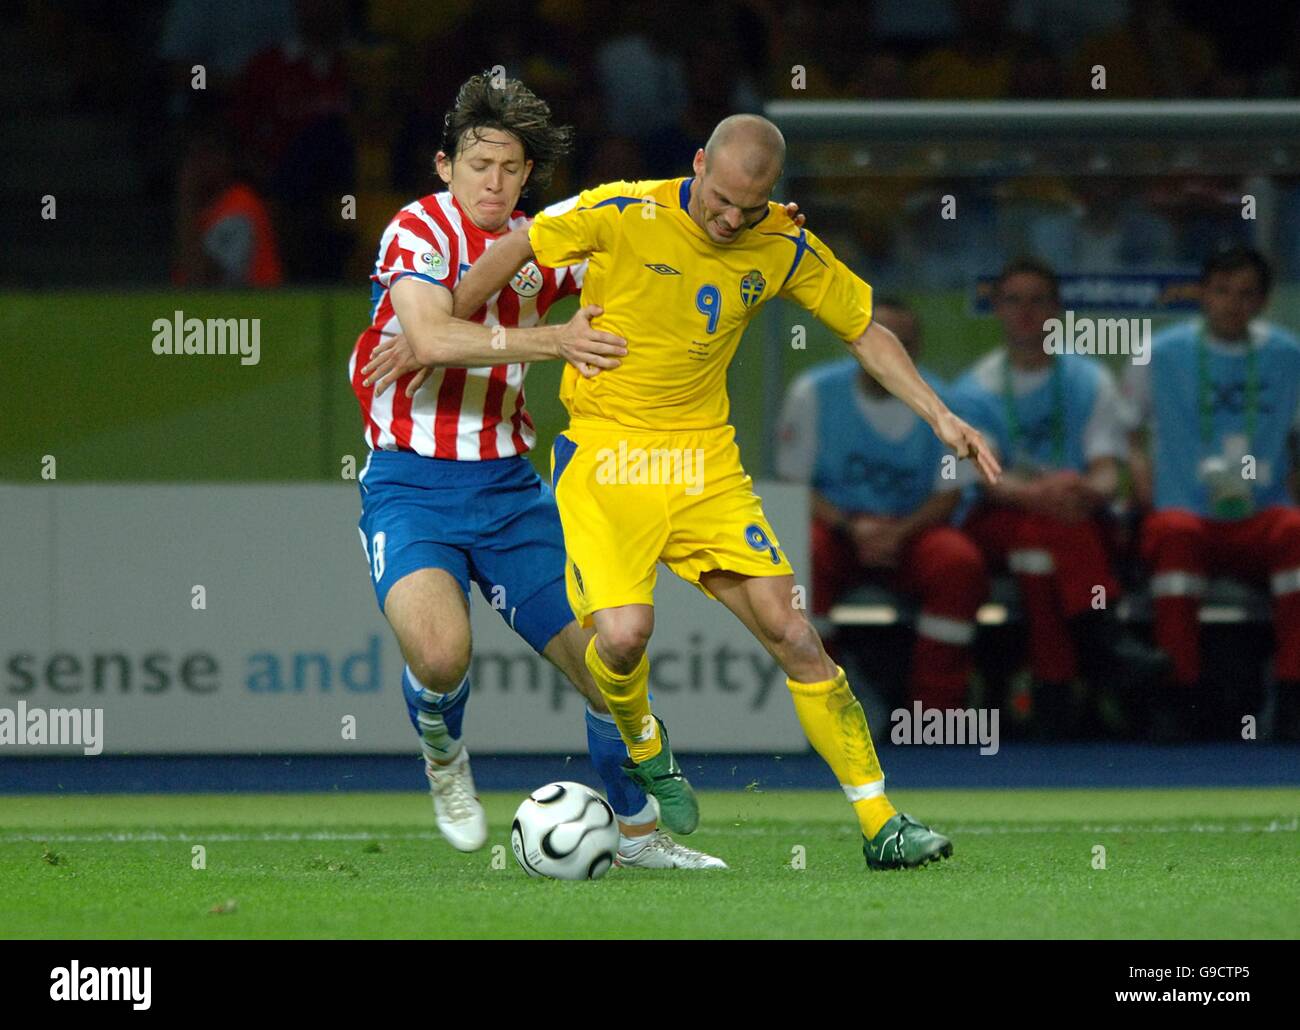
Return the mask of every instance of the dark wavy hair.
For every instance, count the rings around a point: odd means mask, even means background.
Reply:
[[[467,146],[477,141],[484,130],[500,130],[515,136],[522,145],[526,159],[534,162],[528,185],[543,188],[548,184],[556,163],[572,149],[573,128],[553,124],[549,105],[516,79],[495,79],[490,71],[470,77],[460,88],[454,105],[445,116],[441,148],[452,160]]]

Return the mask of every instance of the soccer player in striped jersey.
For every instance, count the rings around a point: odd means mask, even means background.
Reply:
[[[719,868],[723,861],[679,844],[658,828],[656,810],[643,790],[620,773],[627,751],[583,660],[590,633],[579,628],[566,599],[562,532],[551,491],[524,456],[536,438],[524,403],[523,378],[530,361],[562,358],[582,366],[588,376],[616,367],[625,350],[622,338],[589,327],[597,308],[582,309],[565,326],[540,325],[551,303],[580,289],[585,265],[550,270],[528,265],[468,321],[453,319],[453,291],[459,278],[499,237],[528,220],[515,206],[526,183],[541,184],[569,144],[569,130],[552,125],[548,106],[516,80],[495,82],[485,73],[465,82],[447,119],[436,170],[448,189],[407,204],[383,233],[373,275],[373,319],[356,344],[348,367],[371,453],[359,481],[362,503],[360,528],[378,601],[404,654],[403,693],[419,736],[440,833],[458,850],[474,851],[487,841],[486,819],[475,789],[461,730],[470,687],[469,585],[472,579],[517,634],[559,668],[587,699],[586,722],[592,759],[620,823],[619,865],[659,868]],[[400,332],[423,367],[394,377],[378,371],[385,342]]]

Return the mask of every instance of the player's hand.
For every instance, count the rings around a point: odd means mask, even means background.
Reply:
[[[1001,476],[1002,469],[990,445],[978,431],[950,411],[946,411],[937,420],[934,427],[937,436],[961,458],[973,460],[988,483],[997,483]]]
[[[373,383],[376,397],[381,396],[391,385],[410,373],[416,373],[404,392],[412,397],[427,377],[429,370],[417,360],[404,334],[399,333],[382,340],[362,369],[364,386],[370,387]]]
[[[799,207],[797,203],[793,202],[785,202],[783,206],[787,214],[797,227],[802,227],[806,221],[806,217],[799,213]]]
[[[563,326],[558,337],[557,355],[575,367],[584,377],[591,378],[606,370],[617,368],[622,363],[619,359],[627,354],[626,341],[621,337],[593,328],[589,322],[603,313],[603,308],[593,305],[588,305],[579,309],[570,321]]]

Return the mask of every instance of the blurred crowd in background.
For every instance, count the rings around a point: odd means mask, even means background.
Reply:
[[[16,249],[0,274],[20,284],[39,266],[42,285],[91,281],[269,285],[351,280],[368,272],[381,227],[402,203],[440,187],[431,171],[444,113],[467,75],[499,65],[550,101],[558,119],[577,127],[575,152],[537,204],[599,181],[680,175],[713,125],[729,112],[758,110],[771,98],[965,99],[1094,97],[1092,67],[1107,67],[1106,98],[1288,98],[1300,94],[1300,6],[1145,0],[890,0],[814,3],[797,0],[663,0],[645,8],[603,0],[222,0],[172,0],[168,3],[29,1],[5,14],[3,93],[16,132],[8,204],[29,184],[45,193],[94,198],[98,229],[76,240],[85,258],[76,269],[41,254],[69,242],[48,234]],[[1239,215],[1240,184],[1220,178],[1136,184],[1101,176],[1062,186],[1057,206],[1025,230],[1030,251],[1065,268],[1106,261],[1141,265],[1199,258],[1208,239],[1249,232]],[[927,190],[913,186],[880,217],[854,226],[863,238],[847,251],[873,261],[885,286],[907,269],[938,285],[966,279],[972,269],[958,256],[927,270],[925,255],[910,253],[904,221]],[[243,233],[221,240],[219,261],[196,245],[204,225],[225,209],[245,213]],[[974,217],[965,225],[976,246],[989,235]],[[343,197],[356,197],[355,218],[342,214]],[[1003,255],[985,255],[993,272]]]

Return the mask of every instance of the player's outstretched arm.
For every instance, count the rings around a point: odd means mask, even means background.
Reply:
[[[460,279],[455,287],[453,314],[458,318],[469,319],[498,291],[505,287],[517,271],[528,261],[535,257],[529,235],[529,228],[525,226],[515,230],[494,242]]]
[[[422,384],[428,367],[484,367],[510,362],[529,362],[559,358],[569,361],[588,377],[618,366],[627,349],[623,338],[592,328],[589,321],[602,311],[593,305],[581,309],[564,325],[527,328],[490,327],[452,317],[453,299],[444,288],[418,279],[404,278],[393,284],[390,295],[403,332],[380,343],[363,369],[364,384],[382,394],[391,384],[411,373],[416,373],[406,387],[411,396]]]
[[[986,480],[994,484],[1001,475],[1001,469],[992,449],[980,433],[953,413],[919,374],[903,346],[892,332],[872,321],[863,333],[848,344],[860,365],[892,394],[900,398],[930,425],[938,437],[960,457],[974,460]]]
[[[465,321],[453,317],[453,299],[445,288],[414,277],[406,277],[393,284],[390,293],[394,311],[416,359],[420,364],[432,366],[475,367],[513,361],[543,360],[558,357],[557,334],[544,332],[541,328],[508,330]]]

